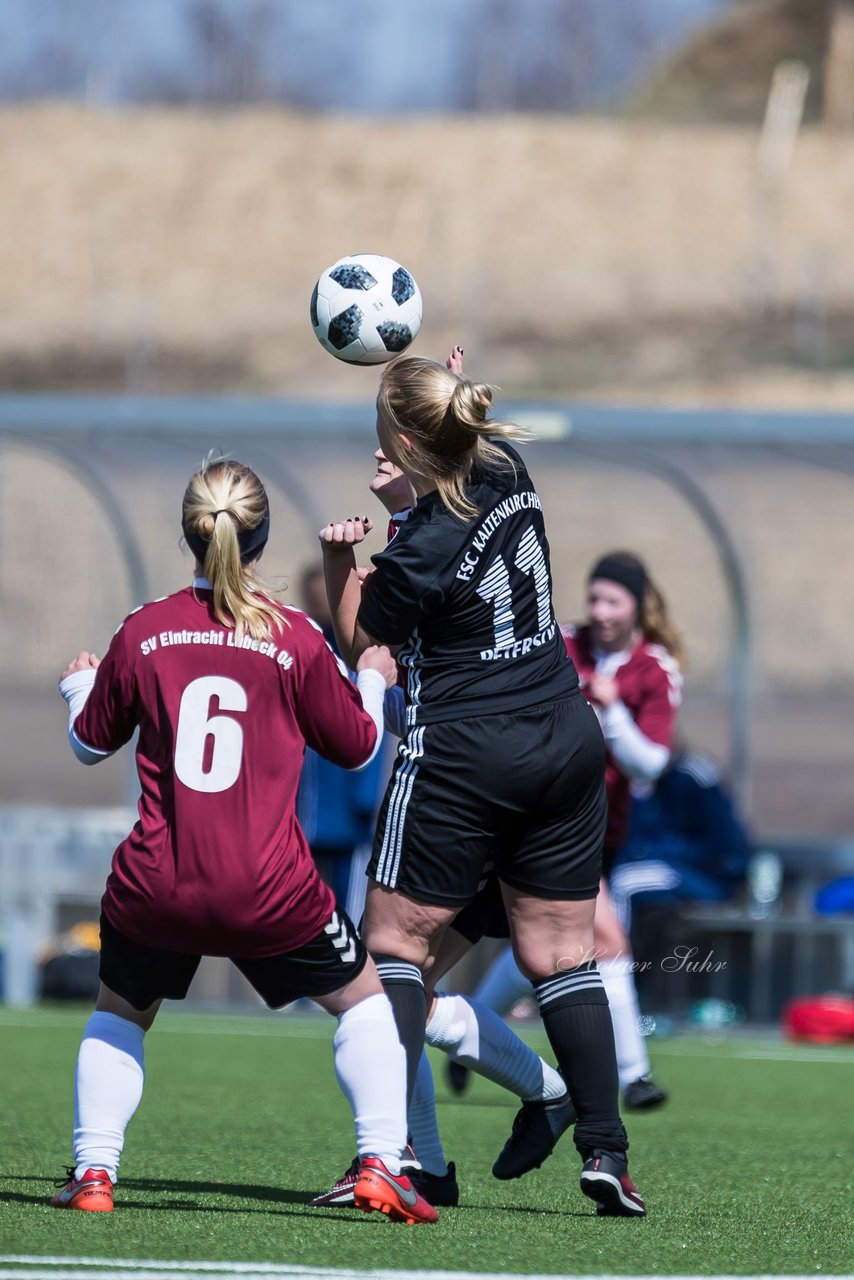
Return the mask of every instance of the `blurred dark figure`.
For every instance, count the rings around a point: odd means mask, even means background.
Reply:
[[[381,788],[385,784],[386,756],[383,751],[361,772],[347,772],[306,748],[297,801],[297,813],[320,874],[333,891],[339,904],[349,912],[351,904],[356,912],[351,918],[358,922],[363,910],[364,888],[364,867],[373,837],[374,824]],[[331,624],[323,571],[320,566],[309,566],[300,577],[300,605],[322,630],[331,647],[338,652]]]
[[[751,840],[726,788],[719,765],[706,756],[680,748],[648,796],[633,798],[628,837],[615,862],[610,885],[616,911],[631,939],[633,952],[639,961],[650,960],[649,969],[640,968],[636,975],[639,991],[645,995],[647,1007],[656,998],[661,957],[671,953],[677,938],[680,908],[686,902],[722,902],[738,897],[743,891],[748,864],[753,851]]]
[[[82,921],[50,941],[40,957],[39,972],[39,998],[43,1000],[67,1000],[74,1001],[96,999],[99,989],[100,933],[98,923]]]

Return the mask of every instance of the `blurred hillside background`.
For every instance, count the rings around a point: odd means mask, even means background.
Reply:
[[[370,476],[370,406],[377,373],[340,365],[321,350],[308,327],[308,299],[319,270],[346,252],[381,251],[411,268],[426,298],[419,350],[438,355],[462,341],[469,369],[518,399],[633,405],[849,411],[854,395],[854,262],[849,221],[854,198],[854,5],[836,0],[436,0],[428,6],[264,0],[0,0],[0,389],[8,393],[256,394],[366,405],[365,464],[349,450],[282,448],[298,459],[301,481],[324,511],[350,506]],[[754,819],[761,832],[833,835],[854,831],[851,801],[854,601],[847,580],[854,549],[850,477],[803,461],[723,449],[704,458],[703,485],[728,521],[748,568],[754,624]],[[122,766],[114,761],[81,780],[64,743],[54,677],[77,647],[102,648],[133,600],[104,515],[61,461],[18,442],[3,446],[0,488],[0,695],[5,726],[0,801],[114,802],[125,794]],[[579,616],[586,566],[609,545],[634,545],[646,555],[684,629],[691,659],[684,725],[693,742],[726,755],[729,616],[713,552],[683,506],[648,475],[566,459],[535,472],[546,499],[560,616]],[[201,446],[183,440],[168,467],[126,443],[98,438],[91,451],[144,538],[153,595],[184,583],[189,569],[177,548],[179,496]],[[282,499],[268,557],[271,569],[293,579],[314,550],[310,526]]]
[[[2,162],[0,376],[7,389],[240,390],[354,397],[368,385],[307,343],[303,303],[321,266],[347,252],[380,248],[408,264],[426,288],[425,345],[463,340],[478,369],[512,394],[751,404],[847,405],[854,378],[854,258],[848,245],[854,169],[844,102],[835,105],[826,85],[828,65],[842,60],[837,80],[852,91],[850,9],[834,0],[486,0],[394,9],[375,0],[307,6],[292,0],[41,0],[0,0],[0,158]],[[772,171],[763,171],[758,140],[775,67],[795,58],[807,74],[804,127]]]

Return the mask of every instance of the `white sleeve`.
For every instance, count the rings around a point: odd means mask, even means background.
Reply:
[[[96,668],[85,668],[66,677],[59,684],[59,690],[69,707],[69,716],[67,733],[70,746],[76,758],[86,765],[93,765],[113,754],[113,751],[103,751],[90,747],[79,739],[74,728],[75,721],[85,705],[96,678]]]
[[[383,704],[386,687],[385,678],[376,670],[367,668],[357,673],[356,682],[362,701],[363,707],[376,725],[376,741],[370,754],[363,762],[349,772],[360,772],[376,757],[382,742],[384,727]]]
[[[601,712],[600,719],[606,743],[614,759],[624,774],[632,780],[652,782],[658,779],[666,767],[671,755],[669,748],[650,739],[639,729],[625,704],[619,699]]]
[[[406,703],[404,691],[398,684],[386,690],[383,709],[384,713],[385,729],[399,738],[406,736]]]

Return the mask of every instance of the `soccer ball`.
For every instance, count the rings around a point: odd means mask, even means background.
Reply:
[[[310,316],[313,329],[322,346],[338,359],[354,364],[373,364],[387,361],[406,349],[419,331],[422,315],[422,300],[420,290],[410,273],[392,258],[373,254],[357,254],[342,258],[322,273],[313,290],[310,303]]]

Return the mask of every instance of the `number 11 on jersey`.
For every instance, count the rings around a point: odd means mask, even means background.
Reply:
[[[528,526],[521,537],[514,559],[515,567],[532,579],[536,595],[537,630],[535,635],[516,640],[516,619],[513,606],[513,595],[509,571],[502,555],[497,554],[475,590],[486,602],[492,602],[495,637],[495,649],[483,651],[481,656],[486,659],[523,654],[540,645],[554,631],[548,567],[543,549],[532,526]]]

